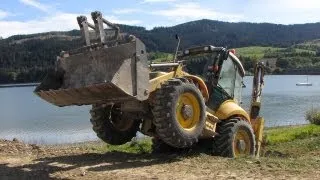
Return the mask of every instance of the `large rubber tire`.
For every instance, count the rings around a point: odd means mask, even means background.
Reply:
[[[161,88],[155,92],[155,103],[153,109],[154,120],[153,122],[156,128],[156,132],[159,138],[169,145],[176,148],[182,148],[191,147],[193,144],[198,142],[198,138],[202,132],[205,124],[205,116],[206,108],[203,96],[199,90],[194,84],[182,82],[181,80],[177,79],[171,79],[161,86]],[[183,127],[181,123],[181,118],[178,118],[178,109],[182,106],[180,101],[182,96],[186,95],[190,95],[194,106],[189,106],[192,110],[191,117],[192,121],[189,128]],[[196,108],[191,108],[195,106]]]
[[[179,153],[182,152],[183,149],[173,147],[169,145],[160,139],[158,138],[152,138],[152,153],[157,154],[175,153]]]
[[[91,116],[90,120],[93,126],[93,129],[99,138],[108,144],[117,145],[125,144],[127,142],[131,141],[132,138],[136,136],[137,131],[139,130],[140,122],[136,120],[129,119],[126,117],[121,115],[121,111],[117,110],[116,106],[110,106],[94,105],[93,104],[92,109],[90,112]],[[122,123],[121,129],[115,125],[119,122]]]
[[[213,139],[213,154],[219,156],[234,158],[245,156],[255,156],[255,149],[256,145],[254,132],[250,124],[246,121],[240,120],[232,117],[232,119],[221,121],[217,124],[217,131],[218,135]],[[239,145],[240,141],[246,145],[242,147],[242,151]]]

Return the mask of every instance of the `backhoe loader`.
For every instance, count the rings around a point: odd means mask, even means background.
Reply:
[[[82,48],[62,52],[57,58],[55,70],[48,73],[41,84],[35,89],[35,93],[43,99],[57,106],[84,105],[92,105],[91,116],[91,122],[94,130],[98,137],[108,144],[120,145],[130,141],[138,131],[175,148],[188,148],[196,145],[200,139],[210,139],[215,154],[227,157],[234,157],[259,155],[259,150],[262,137],[264,121],[259,115],[261,100],[261,92],[263,84],[263,66],[260,62],[256,67],[253,86],[251,108],[249,113],[240,107],[242,86],[245,72],[241,63],[232,51],[222,47],[216,47],[211,45],[195,47],[176,52],[172,62],[156,64],[149,63],[145,46],[142,41],[134,36],[121,33],[119,27],[104,19],[99,11],[91,13],[94,24],[90,24],[84,15],[77,18],[85,44]],[[202,74],[194,75],[185,70],[185,64],[191,57],[199,57],[204,55],[208,57],[203,68]],[[105,23],[109,29],[103,28]]]

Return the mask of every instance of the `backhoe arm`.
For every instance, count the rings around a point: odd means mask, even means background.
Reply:
[[[265,68],[264,63],[260,62],[256,64],[254,71],[253,83],[252,96],[250,112],[250,116],[251,122],[254,132],[256,139],[256,157],[259,157],[260,153],[261,146],[263,138],[264,120],[263,118],[259,116],[261,105],[261,101],[262,89],[264,85],[264,78]]]

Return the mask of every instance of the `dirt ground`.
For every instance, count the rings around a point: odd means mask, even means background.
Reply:
[[[48,146],[41,146],[25,144],[17,140],[12,141],[4,140],[0,140],[0,179],[104,179],[320,179],[320,163],[319,152],[312,152],[313,156],[306,160],[300,162],[298,158],[285,157],[281,154],[272,155],[275,157],[262,157],[259,159],[245,158],[247,159],[232,159],[212,156],[201,152],[196,153],[174,154],[136,154],[120,152],[105,152],[97,151],[97,146],[102,146],[102,142],[91,142],[79,144]]]

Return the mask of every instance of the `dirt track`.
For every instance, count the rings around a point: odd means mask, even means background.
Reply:
[[[45,146],[27,145],[17,141],[12,141],[0,140],[0,179],[105,179],[320,179],[320,173],[319,168],[320,160],[312,158],[304,164],[296,164],[296,159],[280,157],[276,158],[245,159],[232,159],[216,157],[202,153],[187,153],[183,155],[171,154],[133,154],[121,152],[98,152],[95,147],[103,146],[101,142],[95,142],[72,145],[54,146]],[[320,152],[314,156],[319,157]]]

